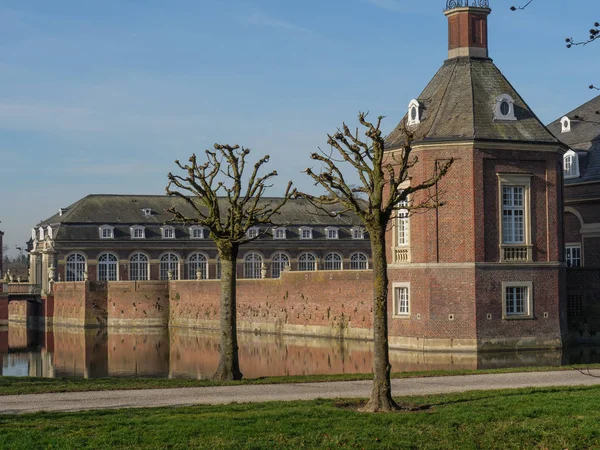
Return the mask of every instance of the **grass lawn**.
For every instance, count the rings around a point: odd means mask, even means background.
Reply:
[[[201,448],[259,449],[276,448],[353,448],[396,449],[408,448],[439,449],[499,449],[522,448],[551,449],[581,449],[600,448],[600,387],[554,388],[495,391],[481,391],[459,394],[398,398],[400,402],[414,410],[388,414],[368,414],[355,412],[356,401],[319,400],[307,402],[271,403],[83,412],[77,413],[41,413],[17,416],[0,416],[0,448],[17,449],[58,448],[62,449]]]
[[[101,391],[106,390],[143,389],[195,387],[224,385],[297,383],[339,381],[372,380],[372,374],[344,374],[342,375],[324,375],[273,377],[267,377],[256,379],[246,379],[239,382],[215,382],[207,380],[172,379],[150,378],[101,378],[97,379],[65,378],[0,377],[0,396],[9,395],[60,392]],[[404,378],[501,373],[536,372],[582,369],[580,370],[596,369],[600,368],[600,364],[587,365],[552,367],[531,367],[479,370],[459,370],[393,373],[391,378]]]

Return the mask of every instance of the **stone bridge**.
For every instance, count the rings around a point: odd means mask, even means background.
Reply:
[[[9,309],[15,310],[13,314],[18,321],[26,321],[31,317],[38,317],[42,302],[41,291],[41,286],[35,284],[25,283],[4,283],[0,292],[0,325],[7,325],[9,320]],[[20,305],[8,308],[11,302],[17,302],[22,304]]]

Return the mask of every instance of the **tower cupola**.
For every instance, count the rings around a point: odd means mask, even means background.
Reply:
[[[488,58],[488,41],[487,18],[491,11],[489,7],[489,0],[447,0],[445,14],[448,18],[449,39],[448,40],[449,58],[465,57]]]

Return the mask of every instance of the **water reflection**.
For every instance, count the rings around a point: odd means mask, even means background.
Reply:
[[[0,357],[2,364],[2,375],[51,377],[70,376],[95,378],[111,376],[118,377],[209,378],[216,370],[218,363],[218,334],[206,331],[179,329],[122,330],[118,332],[101,329],[54,328],[47,331],[37,331],[11,323],[10,327],[0,328]],[[246,378],[253,378],[265,376],[358,373],[370,372],[372,367],[372,343],[368,342],[287,336],[240,334],[240,367]],[[600,348],[585,347],[563,351],[482,353],[428,353],[391,350],[390,357],[393,371],[408,371],[491,368],[600,362]]]

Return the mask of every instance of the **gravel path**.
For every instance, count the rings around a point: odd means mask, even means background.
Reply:
[[[307,383],[266,385],[254,385],[161,389],[81,392],[0,396],[0,414],[16,414],[43,411],[78,411],[82,410],[176,406],[276,401],[308,400],[320,398],[366,398],[370,395],[371,381],[351,381],[345,382]],[[565,386],[600,385],[600,370],[592,370],[593,377],[573,371],[539,372],[496,374],[398,379],[392,380],[392,392],[396,396],[435,394],[481,390],[532,387]]]

